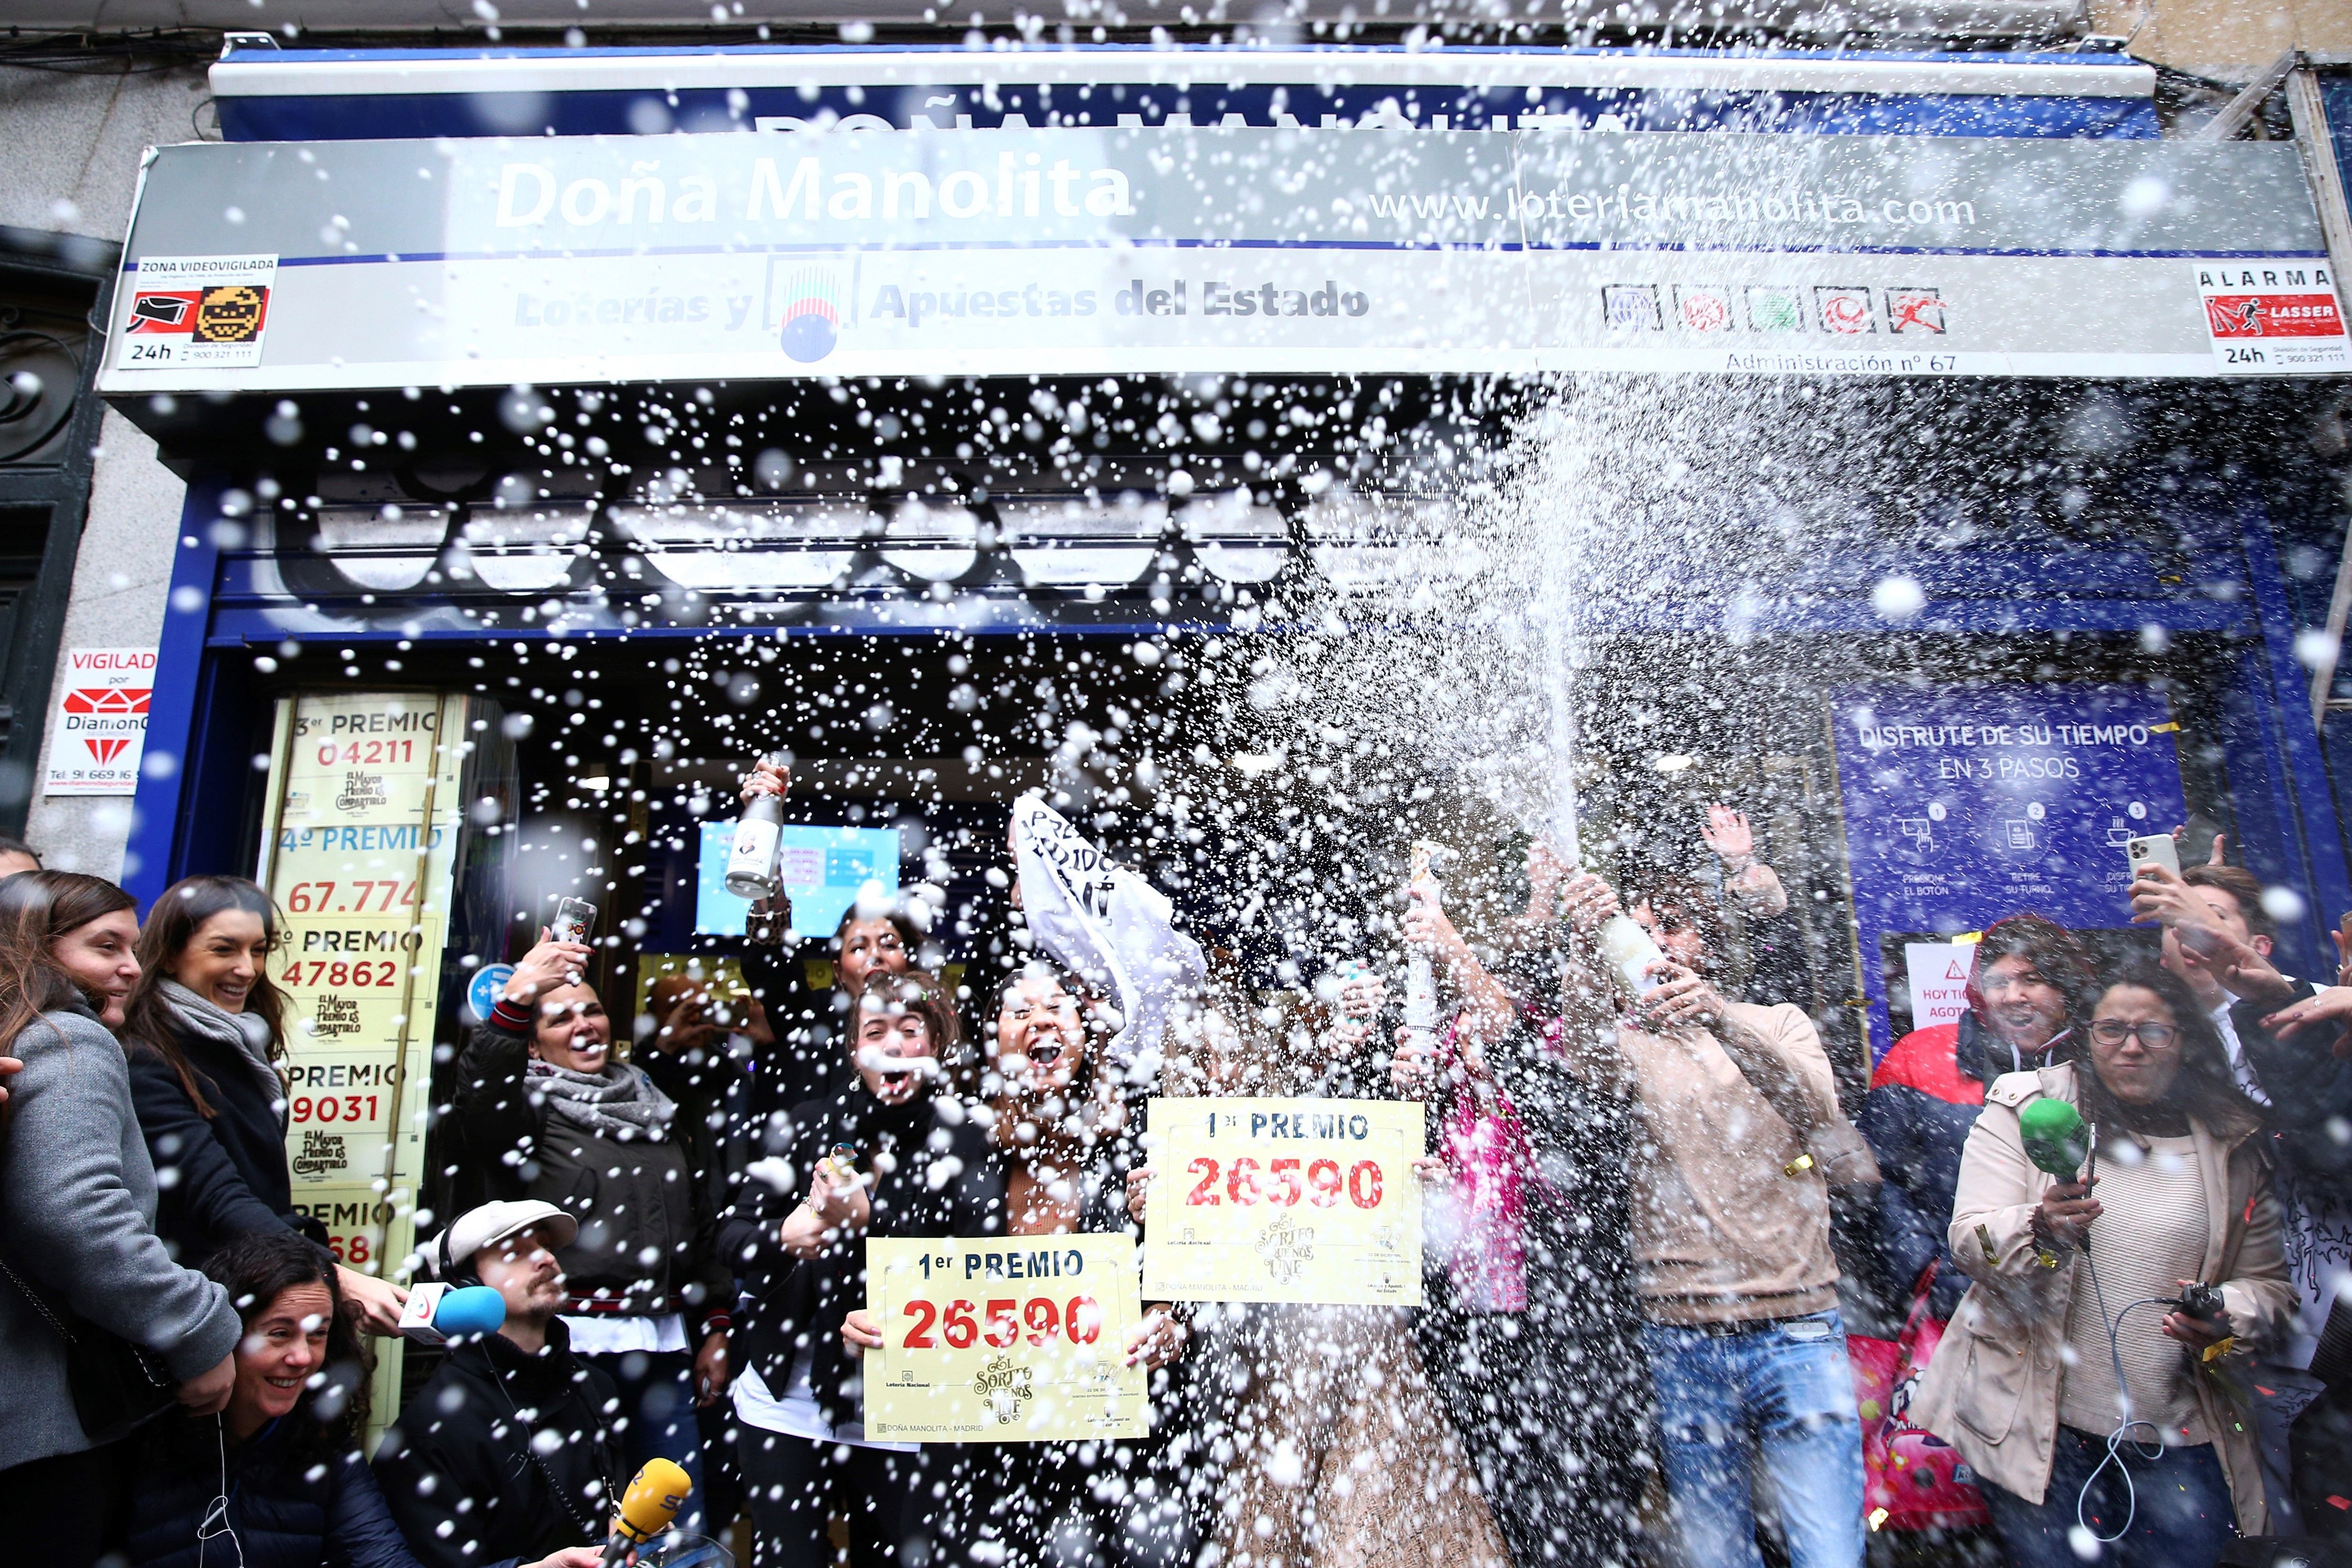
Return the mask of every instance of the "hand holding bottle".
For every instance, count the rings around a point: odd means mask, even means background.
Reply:
[[[781,797],[787,794],[791,777],[789,765],[776,757],[762,757],[754,763],[752,770],[741,779],[740,799],[745,805],[762,796]]]

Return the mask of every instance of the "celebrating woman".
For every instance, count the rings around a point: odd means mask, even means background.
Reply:
[[[715,1401],[727,1386],[731,1276],[719,1254],[707,1189],[694,1179],[675,1105],[640,1069],[612,1059],[611,1021],[595,989],[583,981],[591,949],[543,936],[515,967],[488,1020],[477,1030],[460,1061],[455,1107],[472,1158],[499,1181],[496,1198],[545,1200],[575,1218],[580,1234],[558,1257],[571,1291],[563,1314],[572,1350],[612,1375],[625,1403],[630,1463],[662,1457],[700,1474],[700,1445],[692,1405]]]
[[[122,1004],[137,977],[135,904],[120,887],[88,875],[35,870],[0,881],[0,1051],[22,1060],[0,1145],[0,1430],[7,1433],[5,1469],[0,1469],[0,1517],[40,1521],[42,1560],[78,1568],[99,1558],[126,1483],[121,1441],[131,1421],[157,1407],[102,1410],[73,1389],[66,1335],[116,1338],[148,1352],[191,1410],[209,1414],[229,1396],[239,1324],[226,1290],[194,1270],[175,1265],[153,1228],[159,1187],[135,1113],[125,1055],[109,1030],[122,1023]]]
[[[1007,1164],[1007,1234],[1038,1236],[1128,1229],[1127,1175],[1139,1166],[1140,1108],[1123,1103],[1066,977],[1049,964],[1034,960],[1013,973],[999,992],[982,1082],[991,1136]],[[1035,1568],[1073,1558],[1156,1568],[1185,1561],[1192,1531],[1165,1421],[1149,1438],[1119,1443],[1048,1443],[1009,1446],[982,1483],[981,1537],[1003,1539],[1013,1568]],[[1149,1303],[1125,1350],[1127,1363],[1152,1374],[1153,1398],[1165,1409],[1185,1402],[1171,1375],[1190,1337],[1185,1321],[1170,1303]]]
[[[867,1299],[864,1243],[868,1237],[972,1237],[1003,1234],[1005,1184],[982,1121],[943,1084],[943,1060],[959,1040],[954,1011],[935,984],[921,975],[872,974],[856,998],[853,1081],[764,1127],[765,1154],[750,1166],[721,1232],[723,1251],[737,1266],[746,1298],[740,1332],[744,1364],[733,1394],[740,1428],[740,1456],[761,1564],[803,1564],[830,1558],[824,1530],[836,1503],[848,1515],[851,1559],[856,1568],[925,1561],[923,1537],[940,1500],[971,1484],[952,1474],[951,1452],[869,1439],[864,1431],[859,1350],[881,1345],[879,1328],[859,1306]]]
[[[2234,1533],[2264,1534],[2269,1521],[2252,1418],[2233,1375],[2292,1300],[2255,1108],[2236,1090],[2219,1035],[2182,980],[2151,965],[2128,968],[2100,986],[2077,1033],[2088,1037],[2087,1059],[1998,1077],[1963,1155],[1949,1235],[1951,1252],[1974,1280],[1914,1398],[1909,1419],[1950,1442],[1974,1469],[2011,1560],[2025,1568],[2064,1568],[2080,1561],[2085,1531],[2126,1568],[2204,1568]],[[2057,1155],[2028,1140],[2028,1112],[2042,1099],[2074,1106],[2096,1137]],[[2052,1175],[2036,1156],[2064,1161],[2073,1176]]]
[[[265,964],[278,939],[277,911],[264,890],[241,877],[208,875],[185,878],[159,896],[140,933],[137,955],[142,972],[124,1007],[123,1036],[139,1115],[156,1169],[172,1172],[162,1205],[162,1229],[184,1260],[196,1265],[236,1236],[291,1229],[324,1240],[316,1222],[295,1213],[286,1147],[288,1099],[278,1063],[284,1053],[286,996],[269,978]],[[344,1269],[341,1292],[374,1333],[394,1333],[406,1291],[387,1281]]]

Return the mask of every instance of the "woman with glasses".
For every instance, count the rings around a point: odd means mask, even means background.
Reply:
[[[2011,1562],[2020,1568],[2070,1568],[2093,1553],[2127,1568],[2205,1568],[2232,1534],[2264,1534],[2269,1520],[2242,1369],[2291,1301],[2278,1217],[2255,1109],[2234,1086],[2225,1051],[2205,1011],[2179,977],[2149,964],[2105,978],[2077,1027],[2088,1046],[2084,1059],[1998,1077],[1963,1155],[1948,1239],[1952,1254],[1974,1281],[1922,1381],[1908,1418],[1950,1442],[1975,1471]],[[2086,1125],[2072,1147],[2036,1134],[2053,1112],[2033,1108],[2037,1100],[2065,1102]]]

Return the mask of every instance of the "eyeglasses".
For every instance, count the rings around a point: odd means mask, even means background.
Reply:
[[[2179,1026],[2150,1020],[2135,1025],[2120,1019],[2095,1019],[2090,1026],[2090,1034],[2095,1040],[2104,1045],[2118,1046],[2136,1034],[2144,1046],[2158,1051],[2168,1049],[2179,1040],[2182,1032]]]

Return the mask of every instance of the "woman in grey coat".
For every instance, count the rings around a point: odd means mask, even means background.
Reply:
[[[198,1415],[220,1409],[232,1390],[240,1320],[223,1286],[175,1264],[153,1228],[158,1183],[133,1106],[125,1055],[109,1027],[121,1022],[122,1001],[136,976],[134,901],[113,883],[75,873],[38,871],[0,881],[0,1052],[20,1059],[0,1132],[0,1514],[14,1531],[38,1531],[44,1562],[79,1567],[97,1560],[121,1512],[121,1439],[94,1443],[75,1406],[61,1329],[83,1337],[97,1330],[146,1349],[177,1379],[179,1402]]]

